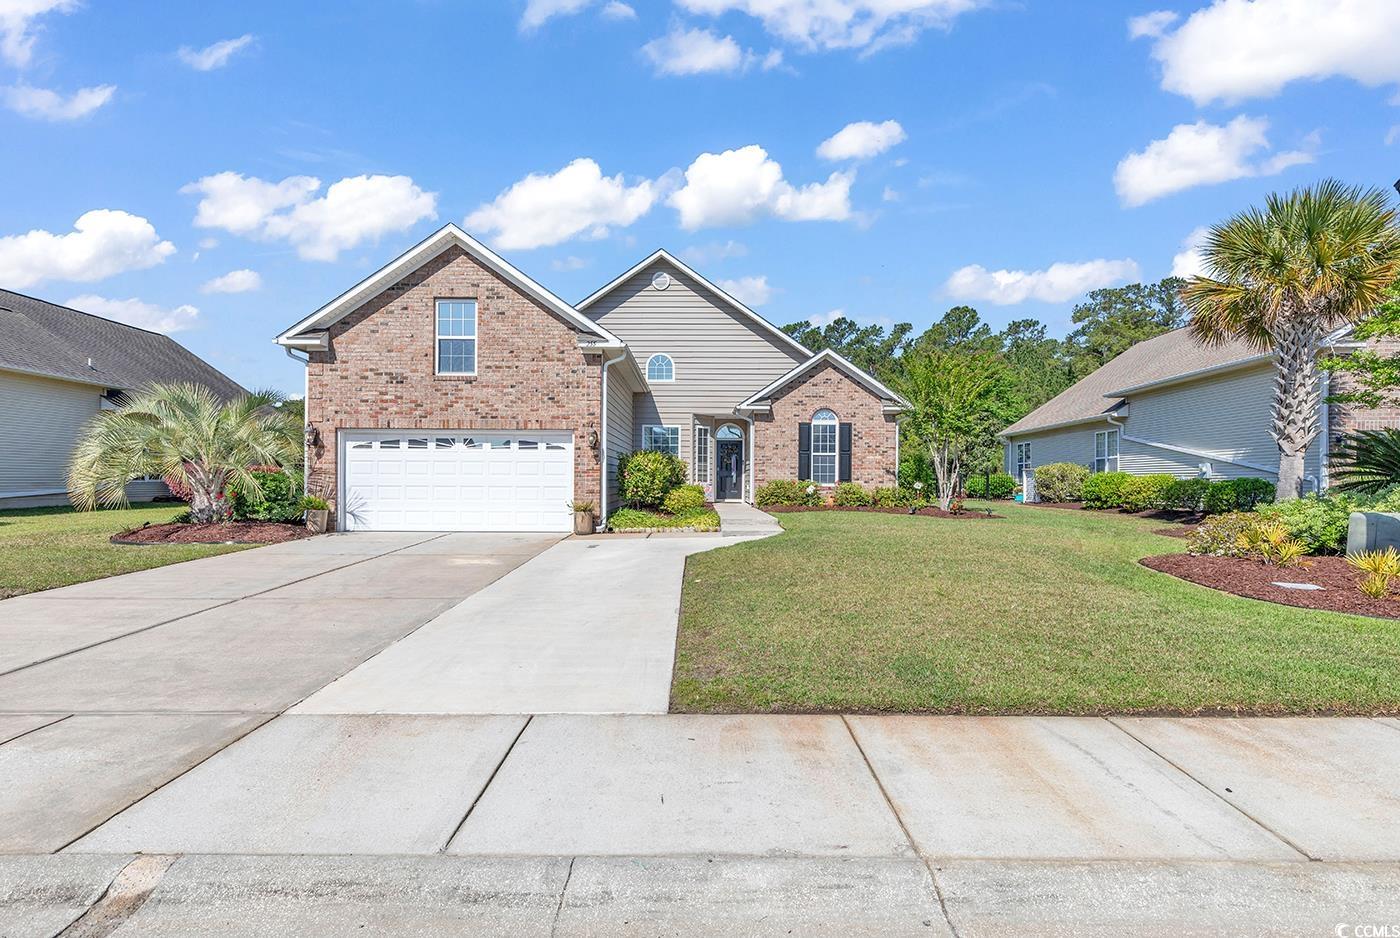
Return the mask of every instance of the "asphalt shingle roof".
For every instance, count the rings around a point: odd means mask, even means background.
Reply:
[[[119,389],[135,389],[154,382],[187,382],[205,385],[224,400],[242,395],[246,390],[169,337],[6,290],[0,289],[0,369],[8,369]]]
[[[1003,435],[1023,433],[1112,413],[1123,405],[1125,399],[1104,397],[1109,393],[1255,357],[1259,352],[1243,342],[1234,341],[1216,347],[1199,344],[1183,327],[1134,345],[1095,371],[1005,429]]]

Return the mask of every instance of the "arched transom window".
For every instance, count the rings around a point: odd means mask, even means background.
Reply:
[[[650,357],[647,364],[647,381],[669,382],[674,380],[674,363],[668,355],[658,353]]]
[[[727,424],[718,429],[715,435],[716,439],[723,440],[740,440],[743,436],[741,429],[737,426],[733,424]]]
[[[828,409],[822,409],[813,414],[811,430],[811,459],[812,481],[821,484],[833,484],[837,481],[838,443],[838,419],[835,413]]]

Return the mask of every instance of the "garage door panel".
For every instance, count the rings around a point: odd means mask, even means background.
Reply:
[[[499,431],[442,430],[425,437],[408,437],[392,431],[342,431],[344,524],[347,530],[455,530],[568,531],[572,520],[567,504],[573,495],[573,467],[572,434],[565,432],[518,434]]]

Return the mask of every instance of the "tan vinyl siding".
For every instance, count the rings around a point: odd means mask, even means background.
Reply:
[[[807,356],[771,334],[662,259],[629,278],[585,310],[585,314],[628,344],[644,375],[651,355],[663,352],[674,361],[675,381],[650,383],[650,391],[636,396],[633,423],[634,445],[639,446],[642,426],[654,424],[680,427],[680,456],[689,464],[693,458],[692,426],[694,415],[727,415],[745,398],[789,371]],[[652,275],[659,270],[669,274],[673,283],[665,290],[656,290],[651,283]]]
[[[1166,472],[1182,477],[1197,476],[1201,463],[1210,462],[1210,478],[1276,477],[1278,448],[1270,433],[1274,372],[1271,362],[1258,367],[1191,383],[1133,395],[1123,436],[1218,455],[1219,459],[1175,452],[1126,439],[1122,441],[1120,467],[1136,474]],[[1308,450],[1305,473],[1318,478],[1320,440]],[[1224,461],[1228,458],[1254,464],[1257,468]]]
[[[72,382],[11,372],[0,372],[0,507],[24,507],[40,504],[66,504],[67,467],[77,439],[87,422],[100,410],[102,388]],[[147,500],[169,494],[162,481],[131,483],[127,490],[128,499]],[[52,495],[18,495],[26,492],[56,492]]]

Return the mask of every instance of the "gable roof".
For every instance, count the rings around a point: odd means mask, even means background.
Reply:
[[[909,406],[906,400],[871,375],[831,349],[827,349],[812,356],[751,396],[737,406],[736,410],[762,409],[769,406],[761,402],[785,385],[810,370],[824,363],[832,364],[882,399],[889,402],[893,409],[903,409]]]
[[[245,389],[170,337],[0,288],[0,368],[112,389],[131,390],[153,383],[189,382],[204,385],[225,400],[244,395]]]
[[[480,263],[544,306],[551,312],[578,330],[602,339],[599,345],[618,347],[623,344],[609,331],[585,317],[563,300],[457,226],[449,223],[304,319],[283,332],[274,341],[285,346],[319,345],[324,339],[313,334],[328,327],[452,246],[458,246]]]
[[[1126,395],[1149,388],[1210,375],[1267,360],[1270,356],[1239,340],[1216,346],[1203,345],[1192,338],[1186,328],[1180,328],[1135,344],[1093,372],[1002,431],[1003,437],[1103,419],[1124,407]]]
[[[809,357],[812,352],[777,326],[767,320],[717,285],[665,250],[658,249],[577,304],[577,310],[581,312],[653,263],[664,261],[699,283],[707,290],[713,293],[742,316],[747,318],[793,349]]]

